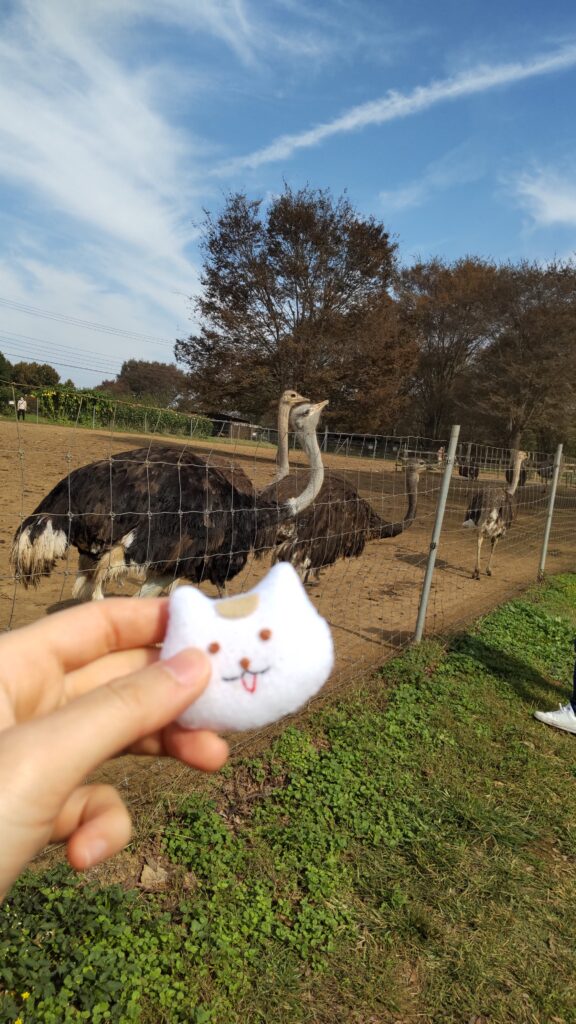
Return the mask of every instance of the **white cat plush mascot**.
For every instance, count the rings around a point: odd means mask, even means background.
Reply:
[[[184,585],[175,590],[170,599],[168,625],[161,656],[167,659],[187,647],[201,648],[208,654],[212,665],[211,679],[204,692],[178,719],[179,724],[191,729],[206,728],[222,731],[234,731],[259,728],[297,710],[319,690],[330,674],[334,659],[332,638],[329,627],[310,601],[296,572],[289,563],[278,563],[251,592],[220,600],[212,600],[193,587]]]

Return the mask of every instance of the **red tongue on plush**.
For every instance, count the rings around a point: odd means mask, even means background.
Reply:
[[[246,690],[250,693],[254,692],[256,688],[257,678],[257,673],[244,673],[242,677],[242,684]]]

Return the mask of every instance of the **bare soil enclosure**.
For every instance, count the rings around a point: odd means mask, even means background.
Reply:
[[[413,634],[440,482],[439,470],[433,467],[421,476],[416,523],[396,539],[369,542],[361,558],[342,561],[323,571],[319,582],[310,584],[309,594],[333,627],[337,648],[337,679],[350,678],[369,666],[380,663]],[[28,623],[70,599],[77,561],[75,550],[35,589],[26,590],[15,581],[8,562],[12,536],[19,523],[63,476],[80,465],[159,440],[152,435],[123,435],[75,428],[1,421],[0,427],[0,624],[3,630]],[[477,534],[461,528],[468,499],[479,484],[497,482],[497,477],[482,474],[478,482],[453,476],[427,619],[427,633],[443,633],[487,610],[535,580],[545,523],[547,496],[542,482],[530,482],[517,493],[517,517],[507,537],[497,547],[493,578],[471,579]],[[391,461],[328,454],[325,458],[326,470],[343,474],[386,520],[401,520],[406,506],[404,473]],[[273,477],[275,449],[267,445],[255,446],[209,441],[193,441],[192,448],[218,461],[238,461],[257,487],[265,485]],[[573,531],[576,524],[576,486],[563,484],[559,488],[551,536],[548,566],[550,573],[574,569]],[[266,571],[268,559],[250,560],[244,572],[231,583],[231,593],[247,589]],[[302,465],[303,454],[294,451],[293,463]],[[210,584],[205,584],[206,593],[215,593]],[[134,593],[128,586],[117,593]]]
[[[369,542],[361,558],[343,561],[323,571],[320,581],[308,587],[311,598],[332,626],[338,662],[327,689],[345,688],[369,669],[381,664],[413,636],[441,477],[436,466],[421,475],[416,520],[410,529],[395,539]],[[0,624],[3,630],[26,624],[69,603],[78,560],[74,550],[37,589],[27,590],[14,579],[9,563],[10,544],[17,526],[60,479],[77,467],[161,439],[152,435],[124,435],[66,427],[0,421]],[[453,475],[426,622],[426,634],[443,634],[487,611],[535,581],[544,530],[548,497],[541,482],[531,481],[517,492],[517,519],[496,552],[493,578],[471,579],[475,557],[476,533],[461,528],[470,494],[479,485],[502,478],[483,472],[477,482]],[[158,821],[158,801],[168,794],[178,795],[196,784],[182,765],[155,760],[125,757],[102,768],[95,777],[116,785],[131,808],[138,808],[138,821]],[[325,470],[343,474],[386,520],[401,520],[406,508],[405,477],[392,460],[327,454]],[[573,531],[576,524],[576,485],[563,482],[558,491],[548,557],[549,573],[575,570]],[[237,460],[257,487],[265,485],[274,476],[274,447],[210,440],[191,443],[194,449],[218,461]],[[268,559],[250,559],[244,572],[232,582],[230,593],[249,589],[268,568]],[[260,734],[234,737],[232,748],[237,753],[259,745],[280,727],[271,727]],[[303,465],[303,453],[293,452],[293,465]],[[135,589],[127,586],[117,592],[129,596]],[[202,589],[215,596],[215,590],[207,583]]]

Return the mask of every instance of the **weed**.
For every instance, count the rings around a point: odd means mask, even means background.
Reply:
[[[0,917],[0,1020],[12,1021],[171,1024],[232,1024],[272,1020],[285,1024],[403,1020],[521,1022],[572,1021],[576,990],[570,963],[576,936],[576,834],[568,798],[576,773],[573,738],[547,730],[530,718],[534,705],[551,706],[570,678],[576,611],[576,579],[564,576],[494,612],[447,646],[428,642],[396,659],[352,696],[315,713],[304,728],[288,727],[263,755],[240,762],[212,786],[212,796],[189,796],[164,825],[164,852],[182,868],[174,874],[176,888],[162,896],[139,896],[116,887],[96,888],[61,868],[47,875],[28,875],[15,887]],[[245,779],[250,798],[242,801],[239,791]]]

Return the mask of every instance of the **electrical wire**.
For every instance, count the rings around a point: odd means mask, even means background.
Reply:
[[[28,354],[45,359],[53,355],[64,359],[72,353],[75,358],[86,357],[86,361],[90,362],[92,368],[103,372],[118,374],[121,369],[121,364],[114,362],[109,358],[91,350],[80,350],[76,347],[66,345],[13,332],[6,332],[0,331],[0,341],[5,341],[14,347],[22,347]]]
[[[83,319],[65,314],[55,312],[23,303],[0,297],[0,305],[27,314],[59,322],[66,324],[133,340],[137,340],[149,344],[160,345],[173,348],[175,341],[162,337],[128,330]]]
[[[103,371],[102,370],[74,363],[62,362],[50,359],[48,365],[58,366],[66,368],[71,368],[78,369],[97,374],[101,376]],[[19,359],[23,361],[27,361],[25,354],[23,357],[22,353],[6,351],[2,351],[4,355]]]

